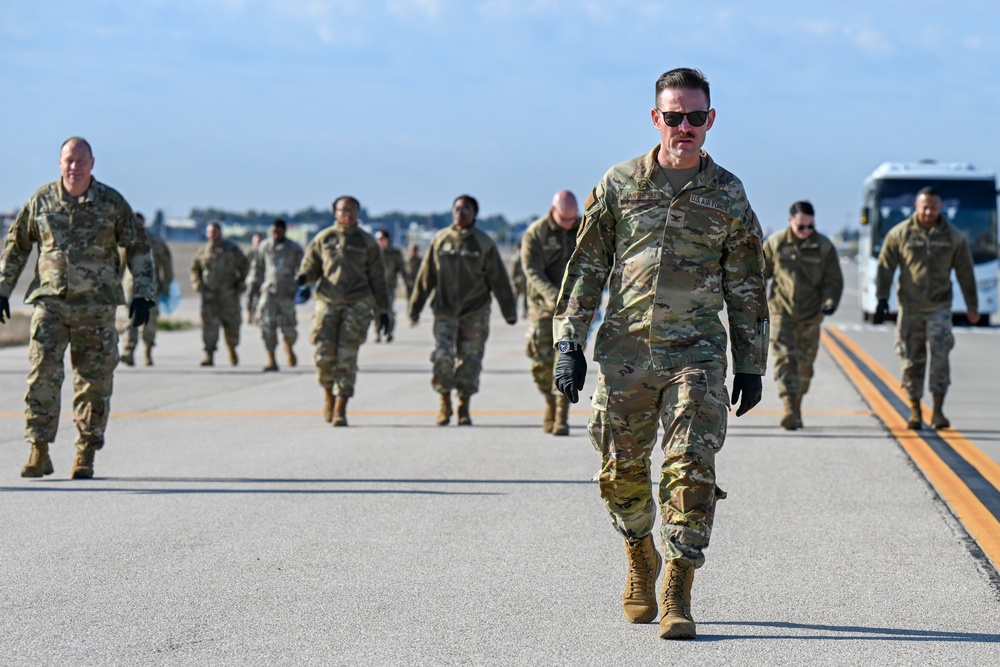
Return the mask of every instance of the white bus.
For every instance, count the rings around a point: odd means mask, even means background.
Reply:
[[[887,231],[914,212],[916,193],[925,186],[932,186],[942,197],[942,215],[966,235],[972,253],[979,300],[980,324],[987,327],[998,306],[998,274],[1000,267],[998,252],[997,192],[995,172],[977,170],[970,164],[924,161],[917,163],[884,163],[864,180],[864,200],[861,217],[858,260],[859,274],[858,288],[863,320],[869,322],[877,306],[875,278],[877,271],[877,259]],[[953,310],[956,320],[963,321],[967,306],[953,274]],[[893,288],[890,297],[890,314],[897,312],[896,292]]]

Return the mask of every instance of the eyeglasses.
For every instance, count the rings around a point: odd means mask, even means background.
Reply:
[[[673,111],[661,111],[666,126],[675,127],[679,126],[686,117],[691,126],[696,127],[701,127],[707,122],[709,111],[698,110],[684,113]]]

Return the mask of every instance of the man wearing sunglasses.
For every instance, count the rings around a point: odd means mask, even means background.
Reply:
[[[716,484],[715,457],[725,441],[730,400],[726,392],[727,335],[718,313],[727,306],[734,370],[732,401],[740,403],[735,415],[742,416],[759,402],[767,354],[767,312],[763,275],[762,232],[739,179],[715,163],[702,147],[717,115],[710,103],[709,85],[700,71],[683,67],[666,72],[657,81],[651,119],[661,141],[646,154],[612,167],[588,197],[575,250],[567,266],[554,317],[554,337],[560,356],[556,363],[556,385],[571,402],[577,402],[587,371],[582,349],[605,283],[609,289],[607,312],[596,338],[594,357],[601,367],[589,427],[594,446],[603,454],[599,488],[615,527],[624,538],[628,577],[621,604],[627,621],[644,624],[657,617],[656,580],[662,565],[652,534],[656,511],[650,476],[650,456],[662,419],[664,460],[659,475],[658,497],[665,568],[660,595],[660,638],[691,639],[697,634],[690,607],[694,570],[703,564],[713,522],[716,500],[726,496]]]
[[[790,208],[789,227],[773,234],[767,240],[764,247],[765,262],[764,277],[772,280],[768,298],[771,327],[771,347],[774,358],[774,375],[784,407],[781,426],[787,430],[803,428],[801,416],[801,400],[809,388],[819,344],[821,324],[824,317],[832,315],[838,306],[843,290],[843,277],[836,248],[829,239],[815,230],[814,208],[809,201],[796,201]]]

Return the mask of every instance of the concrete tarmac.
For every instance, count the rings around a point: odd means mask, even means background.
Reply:
[[[118,368],[106,447],[96,456],[96,480],[70,481],[74,434],[70,378],[65,382],[59,440],[52,446],[55,475],[34,481],[17,476],[29,450],[22,437],[26,348],[0,349],[0,531],[0,665],[612,665],[680,663],[706,665],[985,665],[1000,664],[1000,595],[994,570],[825,350],[820,353],[812,390],[806,399],[803,432],[779,428],[780,405],[770,376],[765,378],[763,403],[743,418],[731,417],[729,437],[718,459],[719,483],[730,495],[721,502],[706,566],[695,575],[693,609],[700,637],[694,642],[662,642],[654,625],[630,625],[619,608],[625,569],[624,551],[591,480],[600,463],[586,433],[587,401],[574,407],[570,437],[554,437],[540,431],[542,401],[530,380],[522,324],[508,326],[495,314],[471,427],[434,426],[437,399],[430,386],[431,315],[416,328],[400,327],[394,343],[364,345],[356,397],[349,402],[349,428],[333,428],[319,416],[323,398],[312,367],[307,322],[300,322],[299,366],[264,375],[259,331],[244,325],[240,366],[230,368],[223,352],[214,368],[200,368],[200,331],[161,332],[152,367]],[[589,396],[597,381],[593,363],[583,394]],[[182,307],[193,316],[196,304],[187,299]],[[994,413],[983,430],[998,429]]]

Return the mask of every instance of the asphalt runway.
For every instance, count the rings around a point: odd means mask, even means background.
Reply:
[[[1000,664],[1000,588],[995,567],[826,348],[820,353],[812,390],[804,403],[806,429],[790,433],[779,428],[780,402],[768,376],[762,404],[743,418],[731,417],[728,441],[718,459],[719,483],[730,495],[720,503],[707,565],[695,577],[693,607],[700,637],[694,642],[662,642],[654,625],[627,624],[619,608],[625,569],[624,551],[591,480],[600,462],[586,434],[587,403],[574,407],[570,437],[553,437],[540,431],[542,401],[530,381],[521,323],[511,328],[495,314],[471,427],[435,427],[436,396],[430,387],[431,316],[427,312],[418,328],[400,327],[394,343],[364,345],[356,397],[349,403],[349,428],[334,429],[319,416],[323,398],[312,369],[307,307],[300,309],[299,367],[266,374],[258,329],[244,326],[240,365],[202,369],[199,331],[161,332],[153,367],[118,368],[106,448],[96,456],[96,480],[70,481],[73,436],[70,380],[66,382],[59,438],[52,448],[56,474],[36,481],[18,477],[29,451],[22,438],[25,348],[0,349],[0,530],[0,663],[7,665],[611,665],[680,663],[706,665],[984,665]],[[959,333],[948,415],[976,445],[995,446],[1000,435],[995,396],[997,327],[981,334]],[[829,325],[856,341],[895,376],[891,328],[851,330],[860,322],[848,302]],[[583,393],[589,396],[597,381],[593,364]],[[181,311],[196,317],[196,304],[188,298]]]

